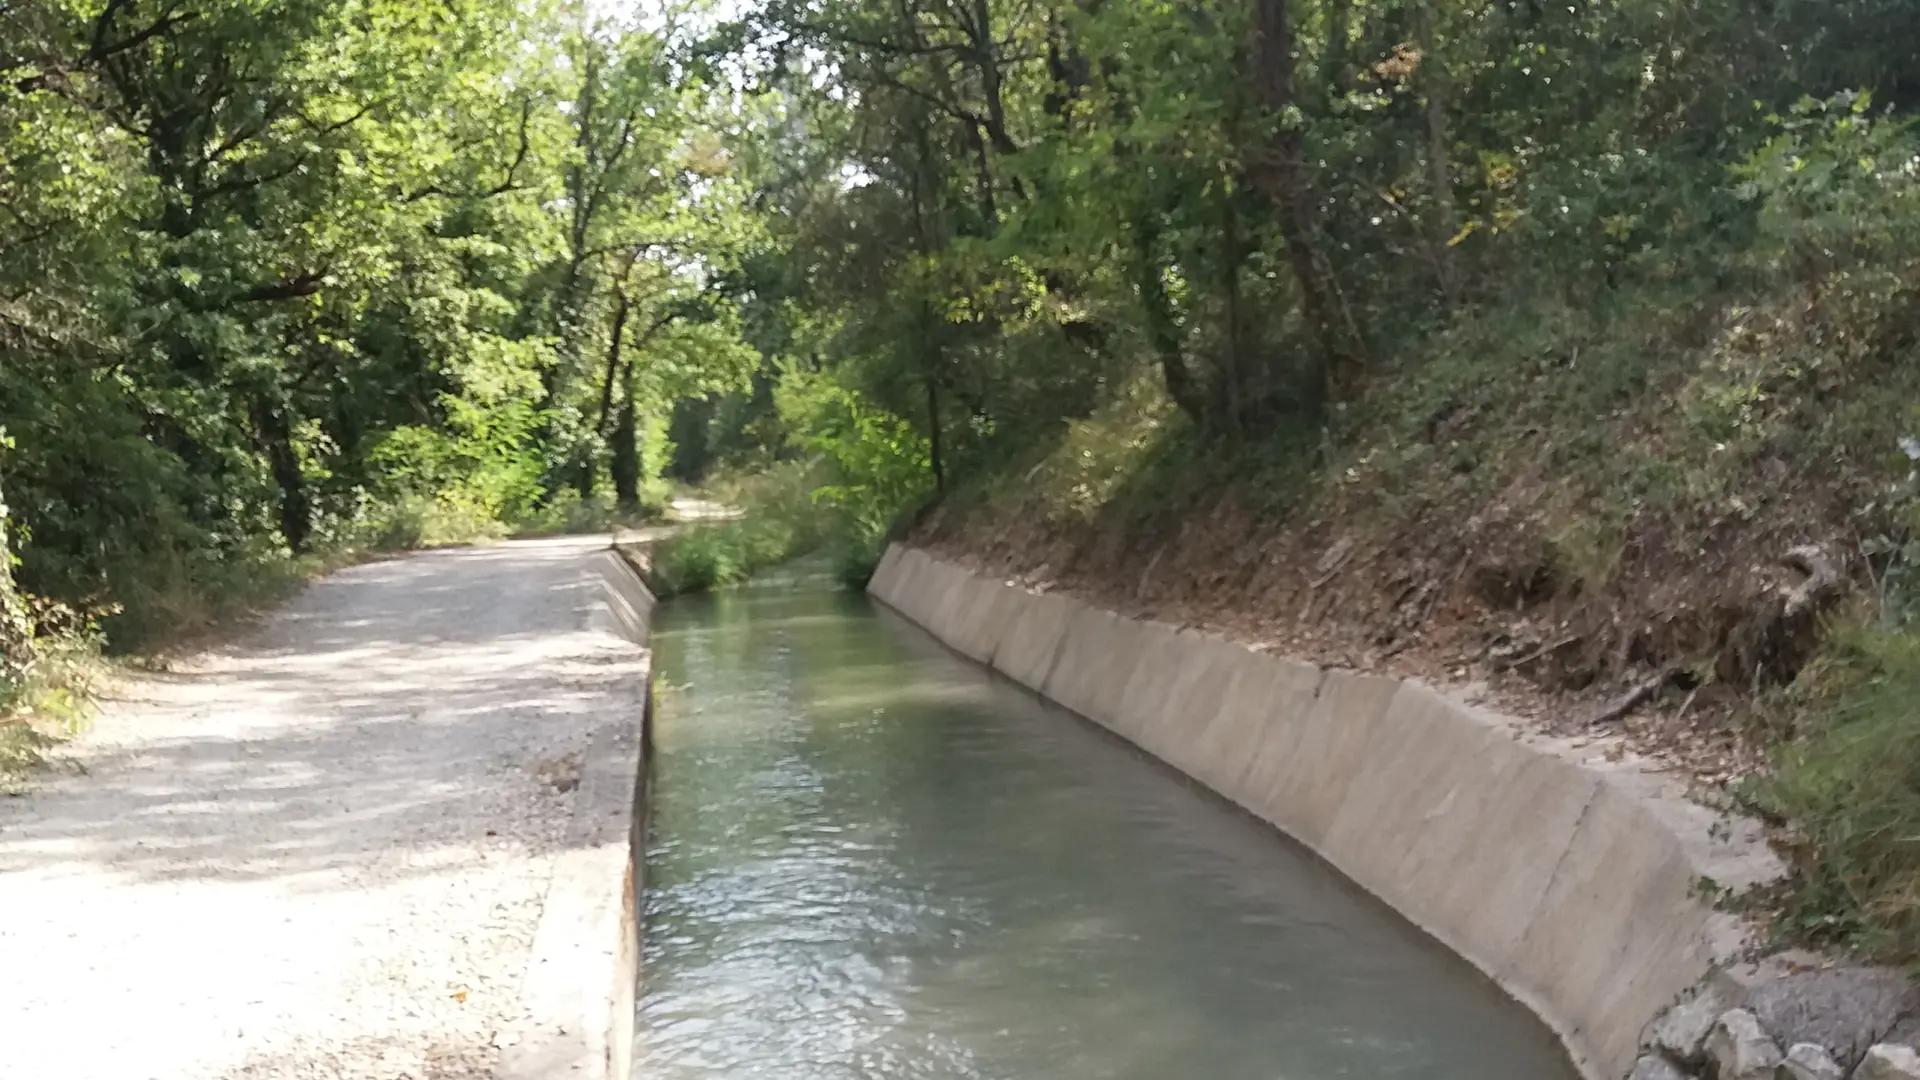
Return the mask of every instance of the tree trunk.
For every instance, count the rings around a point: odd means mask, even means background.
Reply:
[[[1420,68],[1425,87],[1425,106],[1427,157],[1435,205],[1434,238],[1433,242],[1435,267],[1441,289],[1450,305],[1455,302],[1456,284],[1452,256],[1452,240],[1459,230],[1450,163],[1448,108],[1449,86],[1444,66],[1438,57],[1436,19],[1431,0],[1423,5],[1422,19],[1426,38]]]
[[[967,141],[974,152],[978,206],[982,221],[982,234],[990,239],[997,232],[998,212],[989,149],[978,124],[966,126]]]
[[[1457,216],[1452,187],[1445,100],[1438,88],[1430,88],[1426,108],[1428,151],[1428,160],[1435,198],[1434,257],[1439,284],[1450,305],[1455,302],[1456,285],[1452,257],[1452,241],[1458,230]]]
[[[1298,123],[1294,73],[1294,40],[1287,0],[1255,0],[1254,83],[1257,100],[1274,126],[1253,175],[1280,213],[1289,265],[1301,294],[1302,309],[1325,354],[1306,375],[1309,393],[1324,395],[1329,384],[1330,364],[1358,361],[1357,342],[1350,340],[1337,315],[1338,300],[1330,277],[1323,270],[1317,244],[1319,236],[1318,217],[1306,169],[1304,140]]]
[[[25,605],[17,591],[13,577],[13,558],[8,536],[8,512],[4,499],[4,492],[0,490],[0,706],[4,705],[9,695],[35,658],[33,624]]]
[[[272,475],[281,492],[279,520],[281,531],[290,549],[296,554],[304,552],[311,534],[311,510],[297,453],[292,444],[291,429],[284,409],[256,400],[254,411],[256,431],[267,457]]]
[[[1161,276],[1161,268],[1155,251],[1158,229],[1151,213],[1140,215],[1131,231],[1134,251],[1136,280],[1149,338],[1159,358],[1164,384],[1170,398],[1196,425],[1206,426],[1211,420],[1204,394],[1184,356],[1184,338]]]
[[[942,445],[942,432],[937,384],[930,372],[925,380],[929,428],[930,465],[935,481],[936,493],[945,494],[946,484]]]
[[[990,0],[971,0],[973,26],[968,28],[985,104],[987,135],[995,152],[1007,156],[1018,150],[1009,133],[1002,86],[1003,79],[995,42]]]
[[[610,330],[607,363],[595,429],[596,433],[605,436],[614,396],[615,384],[618,378],[625,327],[630,313],[630,299],[624,287],[616,289],[617,303]]]
[[[610,328],[606,366],[597,416],[593,431],[596,438],[608,441],[610,475],[615,484],[617,501],[624,508],[632,509],[638,506],[637,452],[632,427],[634,420],[631,365],[622,366],[622,355],[632,303],[624,282],[633,265],[631,259],[615,289],[616,305]],[[593,452],[588,450],[580,467],[578,490],[582,499],[591,498],[597,476]],[[623,405],[614,429],[608,431],[617,383],[623,383],[622,392]],[[664,317],[647,330],[641,343],[664,325],[668,317]]]
[[[581,451],[574,470],[574,487],[579,498],[584,501],[592,498],[597,482],[597,465],[591,448],[586,448]]]
[[[930,300],[925,293],[925,283],[920,283],[921,295],[919,301],[917,346],[927,398],[930,461],[937,492],[945,493],[945,478],[938,387],[940,371],[944,361],[943,334]],[[921,173],[932,159],[923,128],[916,141],[919,157],[912,175],[911,190],[915,245],[922,254],[931,251],[933,247],[926,219]],[[985,150],[982,146],[980,153],[984,169]],[[986,190],[990,196],[990,177]]]
[[[1329,0],[1327,19],[1328,23],[1327,41],[1321,64],[1320,81],[1329,101],[1337,100],[1344,95],[1350,75],[1350,39],[1352,31],[1352,12],[1353,0]]]
[[[1069,109],[1081,96],[1091,81],[1090,65],[1078,45],[1071,37],[1059,12],[1050,12],[1047,18],[1047,66],[1050,86],[1043,100],[1043,111],[1064,128],[1069,127]],[[1080,5],[1083,13],[1086,7],[1084,0]]]
[[[636,510],[641,502],[639,490],[641,466],[638,449],[636,412],[632,388],[632,380],[629,376],[624,387],[618,418],[610,439],[610,470],[619,506],[628,511]]]
[[[1251,404],[1250,395],[1268,388],[1250,386],[1249,367],[1244,348],[1242,302],[1240,273],[1245,255],[1242,247],[1233,191],[1228,188],[1221,201],[1221,281],[1225,302],[1226,364],[1222,379],[1224,416],[1230,433],[1236,440],[1242,434]]]

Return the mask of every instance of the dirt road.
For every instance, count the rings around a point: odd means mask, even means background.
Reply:
[[[61,772],[24,797],[0,802],[0,1077],[28,1080],[225,1080],[260,1077],[446,1080],[493,1077],[528,1014],[528,976],[550,883],[575,849],[608,839],[576,820],[576,809],[609,747],[630,752],[643,697],[635,648],[585,625],[596,582],[587,568],[605,539],[530,542],[426,554],[355,568],[316,584],[240,643],[175,672],[125,685]]]

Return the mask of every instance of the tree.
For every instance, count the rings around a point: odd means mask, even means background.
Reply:
[[[403,506],[426,504],[485,521],[521,519],[542,499],[542,462],[591,460],[611,441],[621,454],[619,495],[637,500],[647,412],[663,412],[680,385],[733,386],[742,379],[726,306],[687,308],[726,264],[731,187],[712,141],[694,131],[710,94],[663,34],[626,27],[589,27],[569,8],[465,0],[451,8],[408,0],[181,4],[174,0],[27,0],[0,10],[0,408],[20,447],[0,468],[16,512],[20,585],[78,603],[122,605],[110,624],[124,640],[160,630],[190,595],[235,588],[293,552],[385,532]],[[604,383],[595,377],[615,307],[608,267],[625,267],[628,348]],[[597,499],[590,468],[577,485]]]

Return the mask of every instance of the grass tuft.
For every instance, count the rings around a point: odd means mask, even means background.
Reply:
[[[1920,635],[1861,625],[1839,632],[1819,667],[1806,673],[1790,709],[1794,724],[1776,750],[1773,774],[1751,781],[1751,794],[1763,809],[1791,823],[1792,878],[1777,931],[1786,940],[1846,947],[1878,959],[1907,961],[1920,957]]]
[[[760,571],[803,553],[801,538],[794,526],[780,519],[758,518],[692,527],[660,541],[651,551],[648,584],[656,596],[663,598],[739,585]]]
[[[31,660],[22,667],[10,667],[0,679],[0,792],[12,794],[20,791],[28,773],[44,763],[47,754],[62,742],[81,732],[92,717],[94,690],[104,671],[100,651],[101,637],[96,623],[55,605],[38,602]]]

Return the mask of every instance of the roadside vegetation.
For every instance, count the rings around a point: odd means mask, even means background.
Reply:
[[[1920,13],[1909,0],[1439,4],[1421,0],[1195,0],[1191,3],[773,0],[724,23],[703,9],[663,8],[627,23],[559,4],[177,0],[27,0],[0,16],[0,488],[10,506],[3,712],[47,718],[13,755],[62,723],[67,656],[151,648],[276,597],[310,569],[363,553],[641,521],[679,484],[745,511],[655,544],[648,573],[663,594],[727,586],[801,553],[823,553],[857,586],[895,535],[1130,609],[1219,627],[1333,662],[1481,682],[1562,729],[1620,734],[1775,821],[1796,868],[1777,904],[1784,936],[1920,960],[1920,749],[1911,702],[1920,700],[1920,131]]]
[[[668,414],[678,397],[746,386],[758,355],[741,340],[733,276],[753,234],[742,183],[719,141],[742,122],[710,88],[725,83],[666,36],[560,4],[165,0],[30,0],[0,7],[0,488],[7,626],[0,698],[6,762],[26,762],[84,711],[71,657],[167,650],[275,600],[313,573],[373,553],[563,530],[598,529],[648,516],[664,496]]]
[[[1784,897],[1781,932],[1788,939],[1857,947],[1868,954],[1897,960],[1920,956],[1920,857],[1913,851],[1916,826],[1920,828],[1920,723],[1916,723],[1916,703],[1920,703],[1920,635],[1871,624],[1842,622],[1821,658],[1773,715],[1791,726],[1778,737],[1774,770],[1750,781],[1758,804],[1788,827],[1800,874]]]
[[[759,465],[709,478],[702,494],[731,512],[728,518],[715,521],[691,520],[646,548],[642,564],[644,577],[655,596],[662,598],[731,587],[745,582],[759,572],[817,550],[826,539],[825,511],[810,499],[812,469],[807,461],[797,460]]]
[[[836,578],[851,589],[863,587],[877,564],[895,520],[932,494],[927,442],[908,422],[872,406],[863,397],[831,382],[790,372],[781,385],[768,417],[778,421],[785,460],[768,460],[766,447],[757,448],[708,479],[704,490],[717,502],[740,512],[737,521],[691,526],[650,546],[646,559],[648,583],[661,598],[744,583],[761,570],[807,554],[824,553]]]

